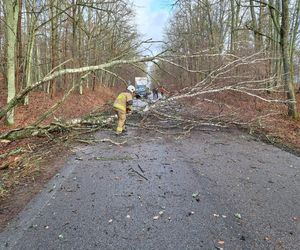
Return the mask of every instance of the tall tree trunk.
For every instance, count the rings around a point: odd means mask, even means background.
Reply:
[[[30,86],[32,79],[32,72],[33,54],[33,50],[35,42],[36,31],[35,27],[36,21],[36,17],[33,13],[33,15],[28,15],[27,17],[28,27],[27,32],[28,30],[28,40],[26,56],[25,71],[25,85],[26,87]],[[26,95],[24,99],[24,105],[28,105],[29,103],[29,95]],[[31,11],[28,4],[26,9],[29,14]],[[33,6],[35,6],[36,2],[37,1],[33,0],[32,5]]]
[[[288,104],[288,115],[294,119],[298,119],[299,115],[297,109],[297,104],[295,96],[295,92],[293,84],[291,81],[290,72],[290,68],[289,49],[288,45],[289,31],[289,0],[282,0],[282,15],[281,22],[280,39],[280,43],[283,65],[283,71],[284,75],[283,78],[285,86],[287,93],[287,97],[290,102]]]
[[[230,26],[230,51],[233,52],[237,49],[236,47],[236,43],[238,39],[238,26],[239,22],[240,6],[240,0],[230,0],[231,17]]]
[[[77,37],[77,33],[76,35],[77,29],[77,0],[72,0],[72,6],[73,4],[72,11],[72,46],[71,50],[72,52],[72,64],[74,68],[77,66],[77,59],[75,55],[76,54],[77,44],[76,45]],[[70,76],[72,77],[71,82],[72,80],[72,88],[75,84],[75,75]]]
[[[57,12],[58,4],[58,0],[53,0],[51,3],[51,66],[53,70],[57,65],[58,57],[58,19],[57,15],[58,11]],[[56,93],[56,81],[54,78],[50,83],[50,96],[52,100],[55,97]]]
[[[291,81],[294,85],[294,66],[293,62],[295,49],[296,44],[297,36],[299,33],[299,28],[300,10],[300,1],[297,1],[295,4],[295,10],[293,14],[293,17],[291,30],[292,30],[291,34],[290,51],[290,56],[291,74]]]
[[[78,65],[76,66],[81,67],[82,65],[82,63],[81,63],[84,59],[84,53],[83,53],[81,48],[82,48],[83,41],[82,34],[83,21],[83,17],[82,17],[84,9],[79,6],[78,9],[78,14],[77,12],[78,20],[78,25],[80,28],[78,30],[78,40],[77,45],[78,61]],[[81,84],[79,86],[79,94],[82,95],[83,93],[83,82],[85,81],[81,81]]]
[[[19,91],[20,91],[22,87],[22,83],[23,79],[22,78],[23,74],[22,63],[22,0],[18,0],[19,9],[18,13],[17,38],[16,65],[16,90]]]
[[[212,20],[211,15],[211,9],[210,2],[207,0],[205,2],[207,14],[207,19],[209,26],[209,44],[210,48],[211,48],[215,46],[214,29]]]
[[[7,99],[7,103],[14,98],[16,93],[15,84],[16,62],[16,54],[17,32],[18,19],[19,9],[19,5],[18,0],[4,0],[5,16],[5,21],[6,25],[5,32],[6,30],[7,50],[6,52],[7,56],[7,62],[6,75],[8,91]],[[10,125],[14,125],[14,109],[11,109],[6,116],[6,122]]]
[[[40,49],[37,45],[35,53],[36,54],[35,59],[35,63],[37,66],[35,72],[35,81],[36,81],[42,78],[41,65],[40,67],[41,63],[40,57],[41,59],[40,53]],[[44,86],[43,84],[44,92],[46,92],[45,88],[45,84]]]
[[[250,0],[250,8],[251,16],[252,28],[251,26],[253,33],[254,39],[254,43],[255,49],[257,52],[258,48],[258,36],[259,38],[258,29],[257,20],[255,12],[254,1],[252,0]]]
[[[69,25],[65,24],[64,32],[64,36],[63,43],[62,45],[64,58],[68,58],[67,50],[68,36],[68,26]],[[68,84],[69,82],[67,76],[68,75],[64,75],[63,78],[63,82],[66,89],[68,89],[69,84]],[[67,66],[65,63],[63,67],[65,70],[67,67]]]
[[[264,19],[264,9],[265,7],[263,3],[260,3],[259,17],[258,22],[258,36],[257,41],[258,45],[257,49],[258,51],[262,49],[263,47],[263,36],[261,34],[263,33],[262,28],[263,30],[263,25],[265,24]]]
[[[92,56],[91,52],[92,44],[91,34],[89,34],[87,38],[87,48],[86,59],[88,63],[88,65],[92,65]],[[92,8],[88,8],[88,25],[89,27],[93,27],[93,24],[92,19],[93,15]],[[90,86],[91,77],[93,77],[94,74],[92,74],[92,76],[88,77],[87,78],[86,87],[89,88]],[[92,32],[92,29],[90,29],[90,32]],[[90,4],[93,6],[93,3]]]
[[[269,10],[271,21],[272,19],[273,27],[273,48],[274,58],[276,58],[274,64],[273,73],[276,74],[276,81],[275,85],[280,85],[282,81],[282,63],[281,48],[281,41],[280,43],[281,35],[280,37],[281,29],[280,25],[281,7],[280,0],[276,0],[274,4],[274,0],[269,0]],[[274,5],[277,10],[276,12],[272,7]]]

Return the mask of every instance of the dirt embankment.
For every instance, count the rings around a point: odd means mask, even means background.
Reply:
[[[201,116],[211,118],[209,119],[222,120],[237,125],[242,128],[245,128],[251,134],[258,135],[273,144],[287,148],[289,148],[296,152],[300,153],[300,120],[294,120],[287,116],[287,105],[280,103],[270,103],[259,100],[255,98],[237,93],[224,93],[218,94],[208,95],[200,99],[195,99],[190,101],[190,104],[193,108],[193,112]],[[300,110],[300,92],[297,95],[297,106],[299,112]],[[274,96],[266,95],[266,98],[275,99],[284,98],[281,96]]]
[[[114,90],[110,88],[100,87],[93,91],[90,89],[85,89],[83,95],[79,95],[78,93],[72,93],[56,112],[44,122],[45,125],[54,119],[54,117],[59,118],[67,119],[80,117],[103,105],[108,101],[113,99],[115,95]],[[33,122],[41,115],[47,110],[51,107],[63,97],[63,93],[59,93],[54,99],[50,99],[49,95],[43,92],[32,92],[29,97],[29,105],[27,106],[19,105],[16,109],[15,114],[15,125],[12,127],[6,127],[3,120],[0,124],[0,132],[13,128],[23,127]],[[1,95],[0,106],[4,106],[6,99],[5,101],[4,95]]]
[[[44,184],[54,175],[62,165],[65,159],[71,152],[67,144],[50,137],[39,138],[35,137],[12,142],[0,141],[0,227],[16,215],[36,193],[42,189]],[[46,120],[42,124],[48,124],[56,118],[67,119],[81,117],[89,113],[94,110],[101,110],[105,105],[113,100],[118,90],[103,87],[99,87],[94,91],[87,89],[84,90],[84,95],[80,95],[76,93],[71,94],[58,110]],[[50,99],[46,93],[40,92],[32,92],[29,98],[30,101],[28,106],[17,106],[15,114],[15,125],[11,127],[5,126],[3,119],[0,123],[0,133],[6,131],[19,128],[30,125],[34,121],[47,110],[60,100],[64,93],[59,93],[54,99]],[[6,103],[6,94],[1,95],[7,91],[2,87],[0,99],[0,107]],[[17,153],[7,157],[4,157],[8,152]],[[20,151],[25,153],[18,153]]]

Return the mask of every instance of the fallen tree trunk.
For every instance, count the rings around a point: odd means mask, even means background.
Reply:
[[[47,75],[41,80],[27,87],[22,90],[3,107],[0,110],[0,119],[4,117],[6,114],[8,112],[13,108],[19,103],[20,103],[25,96],[30,92],[46,82],[47,82],[61,76],[68,74],[81,73],[85,73],[94,71],[99,70],[103,70],[110,67],[122,64],[129,64],[147,62],[152,61],[156,59],[156,56],[151,56],[147,57],[146,57],[129,60],[118,60],[98,65],[94,66],[89,66],[80,68],[59,70]]]
[[[91,127],[96,127],[101,128],[111,126],[115,119],[115,116],[111,115],[95,114],[84,118],[73,119],[65,122],[58,120],[54,122],[47,126],[30,126],[18,129],[11,130],[7,132],[0,134],[0,139],[3,139],[11,141],[38,136],[50,136],[55,133],[62,132],[69,132],[77,128],[82,127],[87,127],[88,130]]]

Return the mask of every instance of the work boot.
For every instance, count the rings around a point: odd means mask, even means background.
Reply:
[[[121,136],[122,134],[122,132],[115,132],[116,137],[117,136]]]
[[[115,136],[119,137],[122,136],[127,135],[127,133],[122,131],[123,132],[115,132]]]

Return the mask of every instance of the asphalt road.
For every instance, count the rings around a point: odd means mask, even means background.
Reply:
[[[300,162],[298,157],[274,147],[255,140],[251,137],[236,131],[219,132],[195,131],[183,138],[178,139],[174,136],[160,135],[131,130],[128,136],[116,139],[111,135],[112,140],[127,141],[127,145],[121,147],[105,143],[78,148],[66,163],[64,167],[6,230],[0,234],[1,249],[165,249],[300,249]],[[108,134],[101,132],[95,136],[100,139],[109,138]]]

